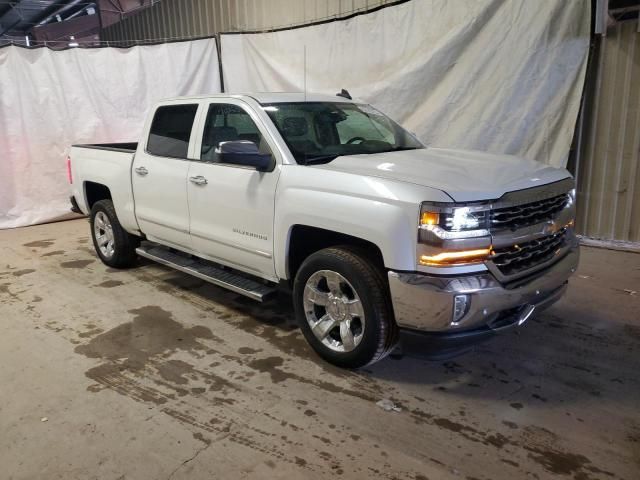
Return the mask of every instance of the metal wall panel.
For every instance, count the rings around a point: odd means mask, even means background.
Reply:
[[[207,36],[222,32],[265,30],[300,25],[345,16],[358,11],[366,11],[390,3],[396,0],[162,0],[153,6],[112,26],[103,29],[101,39],[110,42],[125,42],[135,40],[155,40]]]
[[[577,228],[585,236],[609,240],[640,242],[640,37],[637,20],[621,23],[608,31],[606,36],[601,38],[597,60],[597,75],[589,92],[586,106],[581,154],[578,163],[578,209]]]

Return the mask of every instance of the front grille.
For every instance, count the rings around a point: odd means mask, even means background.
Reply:
[[[560,248],[565,244],[567,230],[563,228],[556,233],[535,240],[520,244],[501,248],[493,250],[489,258],[504,276],[510,276],[530,269],[538,265],[546,262],[552,259]]]
[[[492,210],[490,215],[491,227],[499,229],[504,228],[516,229],[525,226],[536,224],[550,219],[565,207],[569,199],[569,194],[565,193],[546,199],[511,207],[508,207]]]

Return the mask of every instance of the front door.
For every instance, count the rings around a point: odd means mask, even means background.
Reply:
[[[191,134],[198,107],[197,103],[160,106],[156,111],[150,129],[150,133],[145,145],[141,145],[134,158],[132,178],[136,217],[141,230],[151,240],[173,246],[191,249],[191,241],[189,230],[189,214],[186,185],[189,166],[188,155]]]
[[[254,168],[223,163],[219,157],[219,144],[226,141],[247,140],[254,142],[262,153],[275,154],[276,150],[259,117],[240,100],[225,99],[223,103],[210,103],[207,107],[207,112],[201,120],[203,126],[199,129],[202,133],[201,141],[195,143],[200,146],[194,154],[200,161],[190,161],[187,186],[190,215],[190,228],[193,250],[204,257],[269,279],[275,279],[275,269],[273,255],[273,236],[274,202],[280,164],[274,156],[274,170],[267,172],[259,172]]]

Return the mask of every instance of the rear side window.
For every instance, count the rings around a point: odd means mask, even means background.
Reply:
[[[147,149],[148,153],[158,156],[180,158],[187,158],[190,135],[198,106],[197,104],[191,104],[187,105],[175,105],[158,107],[153,119],[147,144]]]

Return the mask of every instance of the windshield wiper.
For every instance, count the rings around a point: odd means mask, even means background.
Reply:
[[[399,151],[414,150],[419,149],[422,147],[397,147],[391,150],[392,151]]]
[[[310,158],[305,158],[303,161],[305,165],[311,165],[321,163],[326,163],[331,161],[341,155],[333,154],[335,155],[326,155],[314,156]]]

